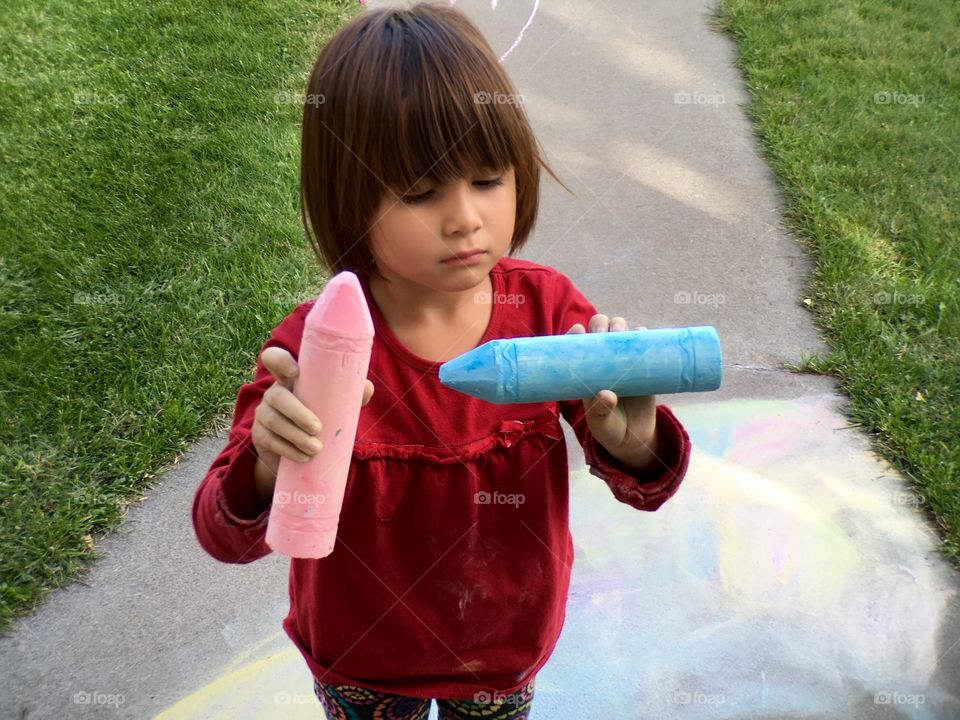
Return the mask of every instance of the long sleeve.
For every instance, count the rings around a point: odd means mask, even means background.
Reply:
[[[639,477],[622,466],[591,434],[587,425],[582,399],[559,402],[560,411],[575,433],[584,451],[585,460],[592,474],[604,480],[618,500],[639,510],[655,511],[677,491],[687,470],[691,449],[689,435],[670,409],[661,403],[656,406],[658,454],[650,470]],[[590,318],[598,311],[562,273],[558,272],[553,291],[552,310],[554,314],[554,334],[565,334],[575,323],[580,323],[587,329]]]
[[[270,506],[263,510],[257,507],[254,473],[256,454],[251,438],[254,415],[264,393],[275,381],[260,359],[263,349],[274,346],[285,348],[297,359],[307,307],[301,304],[272,331],[270,338],[261,346],[253,381],[241,386],[238,393],[227,443],[211,465],[196,491],[192,507],[192,521],[199,543],[213,558],[226,563],[250,563],[272,552],[265,541]]]

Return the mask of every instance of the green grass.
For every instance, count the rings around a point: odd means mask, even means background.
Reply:
[[[265,332],[322,285],[323,275],[303,235],[298,206],[300,96],[316,54],[326,37],[361,9],[356,0],[284,1],[245,3],[111,0],[81,3],[59,1],[7,5],[0,28],[0,163],[0,418],[0,629],[7,630],[13,616],[31,611],[46,592],[75,578],[93,557],[100,534],[117,526],[126,510],[193,441],[229,419],[238,385],[249,380]]]
[[[942,555],[960,565],[960,189],[960,5],[939,0],[819,0],[720,0],[712,22],[735,39],[752,101],[748,109],[764,153],[786,195],[788,221],[816,260],[807,303],[833,351],[827,358],[812,358],[797,369],[834,375],[851,401],[850,418],[869,429],[876,451],[907,477],[940,530]]]

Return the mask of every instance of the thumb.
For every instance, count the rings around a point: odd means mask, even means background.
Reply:
[[[299,374],[299,368],[298,364],[290,352],[280,347],[273,346],[265,349],[261,354],[261,361],[266,369],[273,375],[277,382],[291,390],[293,386],[293,381]]]

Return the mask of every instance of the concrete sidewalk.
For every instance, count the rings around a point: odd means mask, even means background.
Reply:
[[[707,4],[698,0],[542,0],[456,2],[479,24],[513,78],[549,161],[577,195],[572,198],[545,175],[540,220],[523,257],[559,268],[604,312],[650,327],[714,324],[721,338],[726,366],[722,389],[714,393],[663,396],[692,435],[694,454],[684,488],[656,513],[640,513],[616,501],[603,483],[588,473],[572,432],[565,426],[571,457],[571,525],[577,553],[566,625],[554,655],[539,676],[531,717],[537,720],[676,718],[960,718],[960,577],[936,555],[936,538],[903,481],[872,453],[862,431],[844,426],[841,397],[829,377],[796,376],[778,366],[824,348],[801,301],[810,260],[781,224],[782,202],[741,107],[748,99],[734,64],[735,46],[706,26]],[[288,608],[286,558],[274,555],[247,566],[224,566],[203,553],[193,534],[189,511],[196,486],[226,440],[222,434],[199,443],[130,514],[124,529],[101,544],[107,554],[81,583],[55,593],[0,643],[0,718],[323,718],[306,666],[279,626]]]

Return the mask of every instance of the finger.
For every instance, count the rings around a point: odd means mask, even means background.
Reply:
[[[580,323],[576,323],[568,330],[566,334],[574,334],[585,333],[585,327]]]
[[[616,316],[610,320],[609,331],[624,331],[628,329],[627,321],[622,317]]]
[[[615,408],[618,402],[618,398],[614,392],[609,390],[603,390],[595,395],[592,410],[597,417],[604,417],[610,414]]]
[[[263,411],[259,419],[262,425],[274,433],[274,440],[282,440],[294,447],[300,452],[309,456],[315,454],[321,450],[324,444],[318,438],[307,432],[301,427],[293,422],[285,413],[278,411],[276,407],[268,405]],[[276,453],[281,451],[272,448]]]
[[[260,357],[261,361],[266,369],[273,375],[280,384],[289,389],[293,388],[293,380],[299,373],[298,363],[288,351],[280,347],[272,346],[263,350]]]
[[[294,461],[298,463],[305,463],[312,459],[312,455],[301,452],[297,447],[278,436],[274,435],[268,443],[268,449],[278,455]]]
[[[370,400],[375,390],[373,383],[368,379],[366,379],[364,387],[362,405],[366,405]]]
[[[606,417],[613,411],[610,405],[610,398],[606,393],[610,391],[602,391],[588,399],[584,400],[585,411],[588,418],[592,421],[596,421],[605,422]]]
[[[251,437],[257,450],[258,457],[271,469],[276,473],[281,456],[299,462],[304,462],[310,459],[311,455],[304,452],[278,435],[264,423],[264,419],[268,417],[273,411],[263,404],[257,411],[257,420],[253,425]]]
[[[290,391],[278,385],[274,385],[265,394],[265,399],[269,393],[269,406],[307,435],[317,435],[322,429],[322,424],[318,417],[308,408]]]
[[[603,314],[596,314],[589,320],[589,332],[602,332],[607,331],[609,324],[609,320],[607,316]]]
[[[633,330],[638,331],[647,330],[647,327],[643,326],[635,326],[633,329]]]

